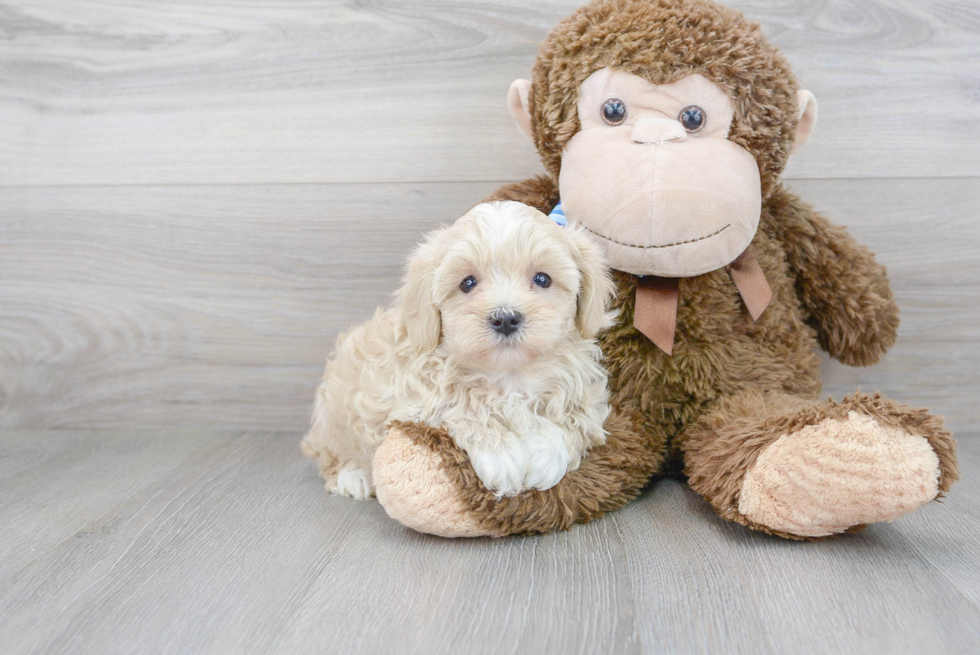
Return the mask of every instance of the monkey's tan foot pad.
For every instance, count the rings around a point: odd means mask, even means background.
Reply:
[[[393,427],[375,453],[373,475],[377,497],[389,516],[405,526],[420,532],[446,537],[471,537],[486,536],[491,533],[480,527],[476,519],[468,510],[460,488],[449,476],[441,466],[439,455],[428,447],[415,441],[400,428]]]
[[[853,526],[895,519],[936,498],[939,492],[940,465],[937,455],[924,437],[895,427],[883,425],[870,416],[852,411],[843,419],[827,419],[783,436],[765,448],[744,478],[739,498],[739,511],[750,520],[775,531],[805,537],[821,537],[843,532]]]

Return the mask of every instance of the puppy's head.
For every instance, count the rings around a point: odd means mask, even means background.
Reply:
[[[418,352],[434,349],[440,342],[468,365],[488,370],[510,371],[552,351],[559,344],[571,338],[592,338],[611,321],[604,309],[614,290],[600,253],[577,228],[561,228],[541,212],[515,201],[479,204],[454,224],[431,234],[410,259],[405,282],[398,294],[398,325],[402,333]]]

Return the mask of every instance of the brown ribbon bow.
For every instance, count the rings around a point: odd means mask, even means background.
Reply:
[[[676,325],[677,308],[679,297],[679,278],[667,278],[655,276],[644,276],[639,278],[636,291],[634,315],[634,327],[650,339],[654,344],[668,355],[672,354]],[[763,272],[750,247],[726,267],[744,302],[754,322],[758,319],[771,302],[772,292]]]

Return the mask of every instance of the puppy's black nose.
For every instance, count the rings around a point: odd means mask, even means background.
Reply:
[[[489,322],[493,330],[498,333],[507,336],[517,331],[521,325],[522,316],[519,312],[511,310],[499,310],[490,316]]]

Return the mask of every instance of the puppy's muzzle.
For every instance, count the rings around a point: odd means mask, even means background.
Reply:
[[[501,335],[508,336],[519,330],[522,320],[522,316],[518,311],[511,310],[497,309],[488,319],[491,329]]]

